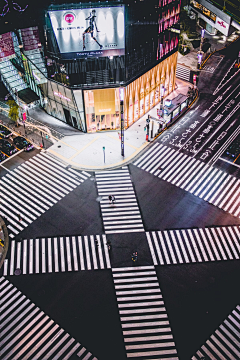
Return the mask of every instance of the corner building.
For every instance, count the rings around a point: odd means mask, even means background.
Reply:
[[[67,122],[85,132],[91,132],[120,129],[121,116],[120,111],[120,100],[124,99],[124,112],[125,128],[130,126],[160,101],[160,90],[164,85],[166,97],[174,89],[177,60],[180,8],[180,0],[123,0],[118,1],[90,3],[85,1],[75,4],[53,5],[46,11],[46,25],[45,29],[46,45],[46,53],[48,57],[48,78],[53,84],[45,84],[45,95],[48,99],[45,109],[49,113],[63,121]],[[59,100],[69,103],[74,100],[76,114],[58,105]],[[59,74],[65,77],[67,81],[61,90],[53,90],[58,85],[54,81],[57,75],[59,84]],[[81,118],[81,127],[77,123],[77,118]]]

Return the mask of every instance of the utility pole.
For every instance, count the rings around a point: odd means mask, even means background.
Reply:
[[[121,120],[121,154],[124,158],[124,101],[122,100],[120,100],[120,104]]]

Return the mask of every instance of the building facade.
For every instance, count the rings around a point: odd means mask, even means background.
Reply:
[[[199,25],[203,28],[210,34],[215,35],[219,30],[223,35],[228,36],[237,29],[240,30],[240,18],[237,9],[235,9],[236,15],[231,12],[227,10],[227,7],[231,5],[229,1],[222,1],[218,2],[212,1],[210,2],[206,0],[190,0],[189,11],[193,14],[197,15]]]
[[[18,79],[19,84],[36,93],[39,99],[38,103],[51,115],[64,122],[84,132],[91,132],[120,129],[120,99],[124,101],[124,112],[125,128],[130,126],[160,101],[160,89],[165,89],[165,97],[174,89],[177,58],[178,38],[179,34],[180,0],[119,0],[91,2],[84,1],[69,5],[67,0],[63,5],[56,2],[45,10],[45,19],[40,26],[20,29],[2,36],[2,42],[10,40],[13,45],[11,54],[4,55],[4,61],[5,67],[0,71],[4,77],[4,69],[12,68],[17,75],[20,71],[24,80]],[[13,95],[15,91],[14,85],[12,91]],[[7,83],[8,88],[12,87]]]
[[[180,11],[180,0],[141,0],[133,1],[118,1],[93,3],[83,2],[73,5],[69,8],[68,4],[51,6],[46,13],[46,25],[45,29],[47,62],[49,63],[48,70],[49,75],[53,80],[62,75],[69,81],[64,85],[64,89],[68,88],[83,94],[81,103],[84,109],[84,116],[68,115],[68,124],[75,123],[81,117],[85,122],[85,126],[81,125],[82,131],[90,132],[120,129],[120,96],[124,97],[124,110],[125,128],[130,126],[160,101],[160,88],[164,86],[166,95],[174,89],[177,60],[178,34]],[[55,106],[51,114],[63,121],[67,119],[65,110],[59,109]],[[104,21],[113,26],[104,27]],[[78,19],[82,19],[83,26],[77,26],[81,23]],[[49,112],[47,105],[45,109]]]

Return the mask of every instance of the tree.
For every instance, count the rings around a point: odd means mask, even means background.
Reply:
[[[8,99],[7,104],[9,107],[9,113],[8,115],[11,120],[17,123],[17,122],[19,115],[19,105],[13,100],[9,100]]]

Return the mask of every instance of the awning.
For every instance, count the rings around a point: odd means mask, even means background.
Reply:
[[[34,91],[29,88],[25,88],[27,89],[20,90],[18,93],[18,96],[24,103],[29,104],[40,99],[40,98]]]

